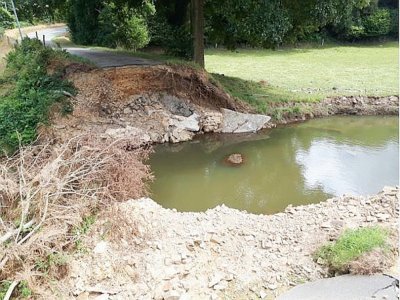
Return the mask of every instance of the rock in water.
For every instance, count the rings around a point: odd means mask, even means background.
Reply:
[[[224,160],[229,164],[234,165],[240,165],[244,163],[244,159],[242,155],[243,154],[235,153],[230,155]]]
[[[256,132],[266,127],[266,125],[271,119],[269,116],[257,114],[251,114],[241,113],[226,109],[222,109],[223,120],[222,125],[222,130],[220,130],[224,133],[237,133]]]

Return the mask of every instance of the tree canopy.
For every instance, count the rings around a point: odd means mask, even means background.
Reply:
[[[232,49],[243,46],[275,48],[284,45],[289,45],[301,42],[321,42],[328,39],[344,41],[354,41],[398,36],[398,0],[191,0],[56,0],[16,0],[18,13],[22,21],[29,22],[67,20],[73,40],[81,44],[94,44],[112,47],[122,47],[135,50],[149,44],[165,48],[166,53],[192,59],[194,53],[193,40],[194,31],[191,22],[195,16],[191,11],[191,5],[199,1],[204,3],[204,43],[210,46],[222,46]],[[0,23],[0,27],[10,26],[5,23],[10,21],[9,16],[3,12],[4,25]]]

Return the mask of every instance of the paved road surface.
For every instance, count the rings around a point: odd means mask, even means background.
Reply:
[[[72,46],[70,47],[62,47],[67,51],[72,54],[85,58],[89,60],[99,67],[103,68],[112,67],[117,67],[133,65],[137,65],[141,66],[148,65],[156,65],[161,63],[156,61],[135,57],[128,54],[119,52],[95,49],[94,48],[78,47]],[[59,27],[44,29],[37,31],[40,40],[45,34],[46,45],[53,47],[57,46],[52,40],[57,37],[64,36],[67,32],[67,27],[63,26],[64,27]],[[35,38],[37,33],[32,32],[27,34],[29,38]]]
[[[398,300],[398,290],[395,286],[395,279],[384,275],[362,276],[345,275],[332,278],[318,280],[314,282],[303,284],[295,287],[279,297],[277,300],[381,300],[385,299],[390,300]]]

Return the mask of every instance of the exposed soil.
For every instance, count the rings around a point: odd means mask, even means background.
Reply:
[[[96,69],[75,63],[65,68],[65,77],[71,80],[78,90],[78,96],[70,98],[74,108],[72,114],[63,116],[55,112],[52,119],[53,128],[42,128],[48,133],[44,136],[51,136],[61,141],[89,132],[98,136],[117,138],[128,138],[140,144],[184,141],[193,138],[195,134],[206,132],[220,132],[222,120],[221,108],[247,113],[254,113],[253,109],[246,103],[233,99],[218,86],[212,83],[204,72],[181,66],[157,66]],[[291,102],[271,103],[270,111],[279,112],[279,118],[272,119],[267,125],[268,127],[332,115],[394,115],[399,113],[399,96],[375,97],[355,96],[330,98],[314,103],[297,103]],[[187,127],[186,118],[194,114],[197,125]]]
[[[375,196],[367,197],[346,196],[330,199],[319,204],[287,208],[285,212],[269,216],[251,214],[222,206],[200,213],[182,213],[163,208],[150,199],[141,199],[115,204],[112,210],[118,214],[118,227],[127,229],[131,233],[120,236],[114,234],[109,219],[100,217],[85,242],[88,252],[85,256],[75,255],[72,260],[70,277],[61,283],[65,293],[87,299],[103,294],[106,299],[273,299],[291,286],[327,276],[328,271],[323,261],[314,261],[313,254],[317,248],[335,238],[347,228],[379,225],[389,229],[393,233],[388,250],[370,259],[365,256],[350,268],[350,272],[383,272],[392,262],[396,252],[399,189],[385,188],[383,192]]]
[[[65,70],[65,76],[72,81],[78,91],[77,96],[70,99],[74,107],[72,114],[64,116],[54,111],[52,119],[52,128],[42,128],[47,131],[46,136],[52,136],[60,140],[66,140],[71,137],[89,132],[98,135],[108,134],[114,137],[126,137],[139,141],[140,144],[156,142],[160,143],[168,141],[175,142],[190,139],[195,135],[190,131],[211,131],[218,127],[217,123],[221,122],[219,110],[223,108],[245,112],[253,110],[247,104],[233,99],[227,94],[209,81],[205,73],[188,68],[183,67],[161,66],[114,68],[102,70],[97,69],[83,68],[76,64]],[[199,116],[201,128],[195,129],[183,132],[173,132],[172,128],[176,120],[181,121],[181,116],[186,117],[195,113]]]

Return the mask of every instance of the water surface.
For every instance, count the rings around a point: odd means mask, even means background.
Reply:
[[[398,133],[398,117],[335,117],[312,120],[307,122],[248,135],[205,135],[193,141],[174,145],[158,145],[150,159],[150,164],[157,179],[151,184],[152,198],[165,207],[175,208],[179,211],[203,211],[223,203],[227,206],[255,213],[274,213],[282,210],[290,204],[296,205],[320,202],[330,197],[345,194],[363,195],[376,193],[386,185],[397,185],[399,180]],[[224,158],[233,153],[242,153],[246,162],[238,168],[224,164]]]

